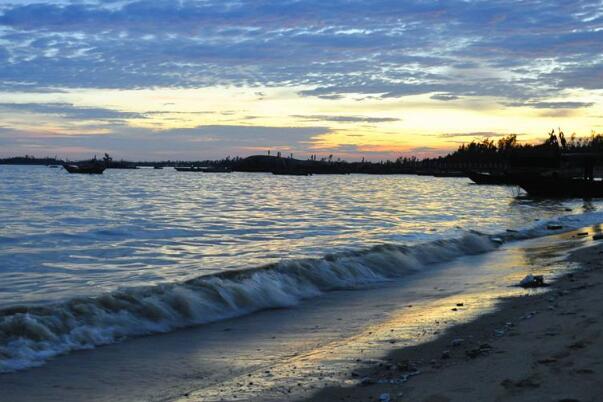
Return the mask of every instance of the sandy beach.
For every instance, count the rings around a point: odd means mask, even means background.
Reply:
[[[603,244],[596,244],[574,251],[569,255],[567,263],[579,263],[578,269],[559,278],[545,293],[509,298],[502,303],[496,311],[469,323],[452,327],[435,340],[413,347],[396,350],[385,359],[369,368],[352,373],[352,377],[360,378],[360,384],[350,388],[329,387],[314,395],[309,401],[335,401],[339,400],[362,401],[411,401],[434,402],[463,401],[600,401],[603,397],[603,384],[600,379],[603,372],[603,260]]]

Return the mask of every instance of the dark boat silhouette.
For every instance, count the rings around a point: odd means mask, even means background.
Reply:
[[[517,177],[508,174],[502,173],[495,174],[489,173],[471,172],[467,172],[466,175],[468,177],[475,183],[481,185],[517,185]]]
[[[154,169],[159,170],[164,168],[161,166],[154,166]]]
[[[517,184],[531,196],[537,197],[554,198],[599,198],[603,197],[603,181],[599,180],[589,180],[574,178],[568,178],[537,176],[517,179]]]
[[[106,167],[102,164],[82,164],[78,165],[74,164],[66,164],[62,166],[67,170],[67,172],[74,174],[102,174]]]

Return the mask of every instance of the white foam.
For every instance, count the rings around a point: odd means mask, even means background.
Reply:
[[[2,311],[0,319],[0,372],[7,372],[42,364],[48,358],[74,350],[90,348],[119,341],[127,337],[165,332],[178,328],[234,317],[262,309],[291,306],[303,299],[313,297],[330,290],[355,287],[401,277],[420,269],[431,263],[446,261],[461,255],[479,253],[494,249],[496,245],[486,236],[468,234],[460,239],[440,240],[411,247],[388,245],[378,246],[365,251],[344,253],[319,259],[288,260],[264,267],[199,277],[183,283],[124,289],[92,298],[79,298],[46,307],[16,307]]]

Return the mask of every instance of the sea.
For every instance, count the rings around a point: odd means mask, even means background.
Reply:
[[[262,310],[292,307],[309,300],[319,300],[334,291],[373,289],[420,274],[428,284],[431,268],[467,256],[488,253],[504,245],[603,222],[602,202],[578,200],[537,200],[524,195],[514,186],[477,186],[465,178],[442,178],[408,175],[353,175],[276,176],[264,173],[235,173],[221,174],[178,172],[173,169],[106,170],[103,175],[76,175],[43,166],[0,166],[0,374],[41,366],[57,356],[149,335],[168,333],[250,314]]]

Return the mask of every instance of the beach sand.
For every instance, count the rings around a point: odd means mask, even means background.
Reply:
[[[434,402],[463,401],[603,401],[603,243],[573,251],[568,258],[568,263],[578,263],[580,268],[561,277],[549,288],[549,292],[510,298],[504,301],[495,312],[484,315],[472,322],[452,327],[434,341],[393,351],[383,361],[372,366],[352,373],[352,377],[360,379],[360,384],[353,387],[328,387],[313,395],[308,401],[411,401]]]

